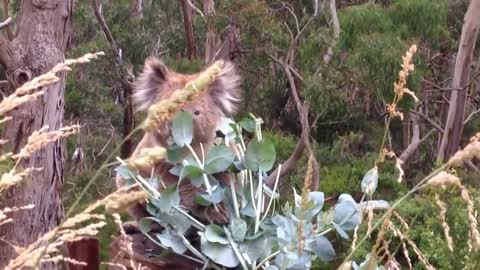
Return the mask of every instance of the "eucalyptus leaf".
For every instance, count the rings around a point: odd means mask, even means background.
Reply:
[[[179,146],[183,146],[187,144],[191,144],[193,136],[193,125],[192,116],[188,113],[183,111],[176,114],[175,118],[173,119],[172,132],[173,139],[175,143]]]
[[[173,167],[169,170],[169,174],[170,173],[176,176],[180,176],[183,169],[183,166],[182,165],[178,165]]]
[[[267,244],[266,237],[261,237],[252,240],[248,240],[244,242],[239,245],[239,249],[241,254],[246,254],[249,258],[251,261],[255,261],[264,256],[265,256],[265,252],[267,247],[266,244]]]
[[[238,122],[241,127],[248,132],[253,133],[255,131],[256,125],[256,121],[254,119],[250,118],[243,118]]]
[[[346,194],[339,195],[339,197],[337,205],[335,205],[334,212],[335,213],[334,222],[340,226],[343,230],[348,231],[354,230],[362,221],[362,214],[360,209],[358,205],[350,195]]]
[[[240,213],[246,216],[251,217],[256,217],[256,214],[254,209],[251,203],[249,201],[247,205],[247,206],[244,207],[240,209]]]
[[[215,224],[210,224],[206,226],[204,234],[205,235],[205,239],[209,242],[216,243],[224,244],[228,244],[230,243],[225,234],[223,229],[219,226]]]
[[[167,187],[167,188],[160,192],[160,198],[151,200],[153,201],[151,202],[162,211],[171,211],[173,205],[174,206],[178,206],[180,202],[180,197],[179,192],[175,185],[173,186]]]
[[[378,185],[378,169],[376,166],[371,169],[367,171],[362,180],[361,185],[362,192],[363,192],[368,195],[372,195],[375,191]]]
[[[205,200],[211,203],[216,204],[221,202],[224,198],[224,190],[220,186],[216,186],[211,189],[213,189],[211,193],[212,194],[205,193],[201,193],[199,196],[203,198]]]
[[[245,160],[247,168],[254,171],[263,170],[261,171],[266,171],[270,170],[273,166],[276,158],[276,153],[275,148],[273,144],[269,139],[265,139],[260,142],[255,139],[250,141],[247,147],[246,154],[246,158]]]
[[[182,180],[186,178],[190,179],[191,184],[195,186],[196,187],[200,187],[203,182],[203,170],[200,168],[196,166],[192,165],[187,165],[182,168],[180,175],[180,180]]]
[[[206,157],[205,164],[205,170],[207,174],[212,174],[224,171],[231,165],[235,158],[234,154],[227,146],[223,145],[217,145],[212,147],[212,148],[208,153]]]
[[[185,235],[187,232],[192,226],[192,222],[185,215],[180,213],[176,211],[171,212],[173,213],[163,212],[159,212],[157,215],[158,219],[158,223],[164,227],[170,227],[174,229],[178,234]]]
[[[328,239],[323,236],[319,236],[315,241],[316,242],[316,246],[315,253],[322,261],[327,262],[333,261],[335,259],[336,255],[335,251],[332,245]]]
[[[142,233],[148,233],[152,230],[153,222],[150,218],[143,218],[138,221],[138,227]]]
[[[187,249],[187,248],[180,237],[173,235],[167,232],[165,232],[161,234],[156,234],[156,236],[164,246],[171,248],[175,253],[179,254],[183,254]]]
[[[338,234],[344,239],[348,240],[349,238],[348,234],[340,227],[342,226],[340,226],[334,222],[330,223],[332,224]]]
[[[126,165],[123,165],[119,166],[114,169],[117,174],[123,178],[123,180],[127,180],[132,178],[133,177],[131,176],[136,174],[132,172],[131,171]]]
[[[232,268],[236,267],[240,263],[232,248],[230,245],[222,244],[208,241],[205,234],[200,234],[201,248],[202,253],[204,254],[214,262],[224,266]]]
[[[247,223],[243,220],[239,218],[233,218],[231,221],[230,226],[230,230],[232,234],[233,239],[238,242],[243,242],[245,238],[247,231]]]

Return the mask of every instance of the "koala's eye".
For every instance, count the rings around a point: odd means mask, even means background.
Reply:
[[[200,113],[200,110],[195,110],[194,113],[194,115],[198,115],[196,116],[200,115],[201,111]]]

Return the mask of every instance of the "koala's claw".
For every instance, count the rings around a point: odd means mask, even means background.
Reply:
[[[122,226],[123,229],[127,235],[132,234],[142,233],[139,227],[137,222],[135,221],[127,221],[123,223]]]
[[[142,233],[137,222],[135,221],[127,221],[122,224],[123,231],[124,230],[127,235],[134,234]],[[160,232],[164,229],[159,224],[155,223],[153,223],[150,232]]]

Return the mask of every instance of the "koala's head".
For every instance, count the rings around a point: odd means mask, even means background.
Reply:
[[[198,97],[193,101],[185,105],[182,110],[189,112],[192,115],[194,132],[193,137],[193,143],[210,143],[215,137],[216,128],[222,117],[231,117],[236,113],[241,99],[240,78],[234,66],[231,62],[224,62],[222,70],[217,78],[202,95]],[[134,84],[134,89],[133,100],[138,110],[148,110],[149,107],[160,100],[170,97],[173,92],[183,89],[188,82],[197,78],[199,74],[181,74],[167,68],[159,59],[151,57],[145,61],[144,69]],[[171,123],[167,123],[156,132],[163,141],[170,133]]]

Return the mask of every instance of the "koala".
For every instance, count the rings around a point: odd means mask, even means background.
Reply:
[[[216,136],[216,128],[222,117],[232,117],[237,111],[241,101],[240,78],[232,62],[224,62],[222,70],[216,79],[203,94],[190,103],[184,105],[181,109],[190,113],[193,119],[193,139],[191,144],[193,149],[200,149],[200,143],[206,149],[212,144]],[[134,84],[133,91],[133,100],[138,111],[146,111],[152,105],[161,100],[169,97],[176,91],[183,89],[187,83],[197,78],[199,74],[181,74],[167,68],[160,59],[152,57],[146,60],[143,71]],[[187,208],[193,215],[205,218],[211,222],[224,223],[228,220],[228,211],[222,207],[220,212],[214,211],[211,207],[207,208],[197,205],[194,201],[195,193],[201,190],[192,185],[187,181],[182,181],[180,187],[181,205]],[[167,147],[171,131],[172,122],[167,122],[153,132],[146,132],[131,156],[134,158],[140,154],[143,149],[158,146]],[[147,168],[139,173],[145,177],[149,177],[153,174],[160,177],[167,187],[178,183],[179,178],[168,171],[174,166],[165,161],[158,161],[153,168]],[[140,203],[128,210],[129,215],[135,220],[148,216],[145,203]],[[118,188],[124,187],[127,183],[117,174],[116,183]],[[219,180],[224,183],[227,181],[224,174]]]

